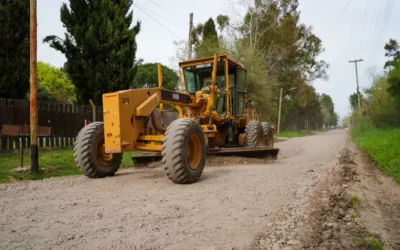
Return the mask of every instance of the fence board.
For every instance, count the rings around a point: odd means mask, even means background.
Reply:
[[[14,149],[13,144],[13,138],[11,136],[7,136],[8,146],[8,150],[13,150]]]
[[[20,137],[14,137],[15,145],[16,145],[16,149],[18,149],[19,151],[20,147]]]
[[[38,137],[39,147],[60,147],[73,146],[77,135],[82,128],[93,121],[93,108],[89,105],[79,105],[52,103],[38,102],[38,126],[51,127],[51,132],[50,136]],[[0,98],[0,151],[6,151],[19,148],[21,144],[25,148],[30,148],[30,136],[9,136],[1,134],[2,128],[4,124],[18,126],[30,125],[30,107],[28,100],[8,99]],[[175,119],[176,113],[169,115],[167,111],[163,116],[165,126]],[[103,121],[103,107],[96,107],[96,121]]]

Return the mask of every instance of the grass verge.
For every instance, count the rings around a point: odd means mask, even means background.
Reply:
[[[0,156],[0,183],[4,183],[13,181],[28,180],[40,180],[46,178],[63,176],[78,175],[82,174],[75,164],[72,150],[56,150],[58,151],[44,152],[39,152],[39,174],[21,173],[17,173],[13,172],[13,169],[19,167],[20,163],[20,155],[16,154],[6,155]],[[131,157],[137,154],[137,152],[128,152],[123,154],[123,157],[121,167],[130,167],[133,165]],[[30,157],[28,152],[24,156],[24,166],[30,166]]]
[[[298,137],[302,137],[312,135],[314,134],[312,132],[302,131],[299,132],[295,131],[284,131],[277,135],[279,137],[291,138]]]
[[[351,199],[352,203],[352,208],[353,212],[352,217],[353,219],[358,218],[360,217],[360,213],[359,209],[360,205],[360,199],[357,195],[353,195]]]
[[[380,237],[376,235],[374,235],[368,232],[365,232],[363,233],[357,237],[354,238],[354,245],[355,249],[361,249],[380,250],[385,250],[385,249],[384,245],[380,239]]]
[[[377,162],[382,170],[387,174],[394,177],[395,181],[400,184],[400,128],[392,129],[377,129],[369,127],[366,127],[358,130],[352,130],[352,136],[357,146],[365,151],[368,155],[370,157]]]

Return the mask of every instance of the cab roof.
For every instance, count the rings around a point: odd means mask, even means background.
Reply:
[[[179,62],[179,67],[182,68],[195,65],[213,62],[214,61],[214,57],[212,56],[210,57],[208,57],[190,60]],[[225,59],[227,59],[229,63],[231,63],[239,67],[244,69],[244,65],[242,63],[235,59],[225,54],[221,54],[223,55],[218,55],[218,60]]]

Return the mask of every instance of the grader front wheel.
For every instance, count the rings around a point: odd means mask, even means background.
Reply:
[[[90,178],[101,178],[114,175],[119,169],[122,158],[122,154],[109,154],[105,153],[104,142],[104,127],[102,122],[93,122],[82,129],[77,136],[74,148],[74,156],[76,164],[84,175]]]
[[[205,140],[202,128],[198,122],[194,120],[186,118],[181,118],[172,122],[168,127],[164,135],[164,139],[162,149],[162,164],[169,179],[175,183],[182,184],[188,184],[198,181],[203,171],[205,164],[206,151]]]

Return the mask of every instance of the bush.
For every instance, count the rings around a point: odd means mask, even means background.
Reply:
[[[366,90],[367,95],[367,99],[363,100],[363,119],[364,119],[371,123],[376,127],[391,127],[400,125],[400,111],[399,113],[400,104],[399,100],[388,92],[389,84],[385,75],[380,77],[376,77],[373,83],[372,87]]]

